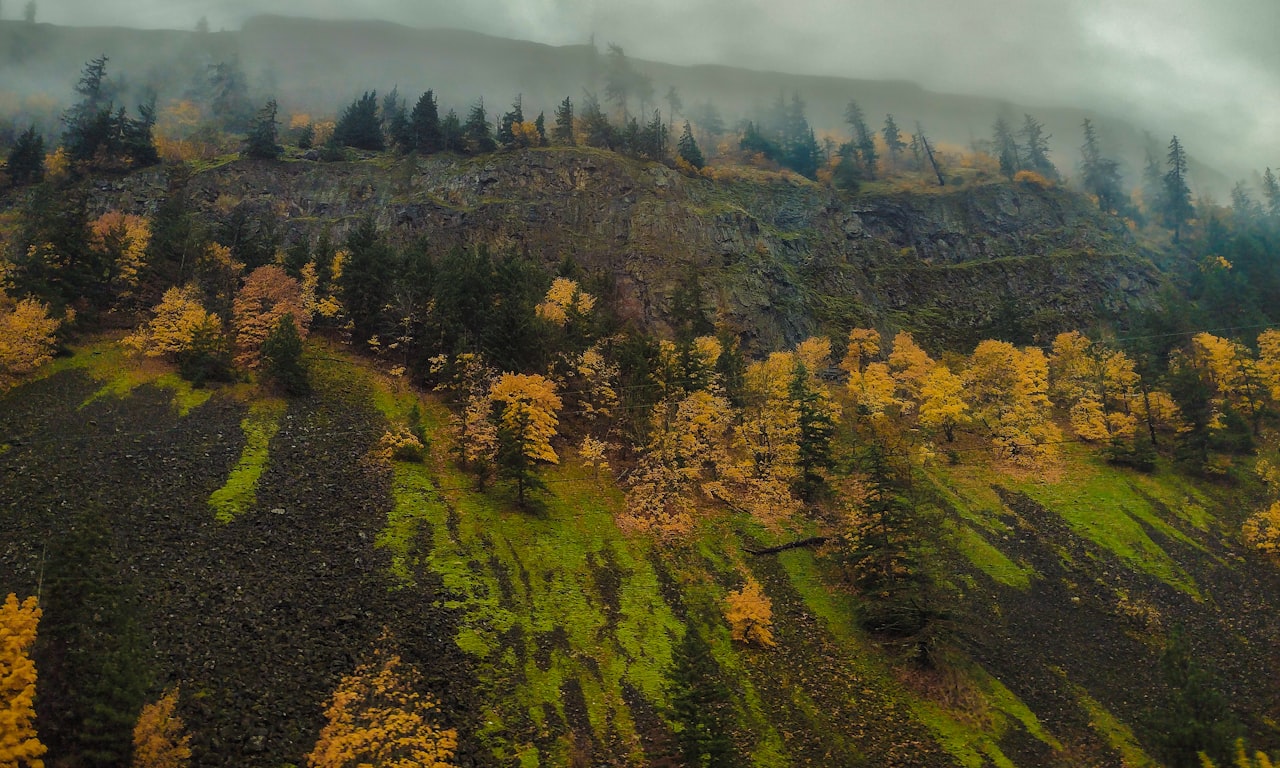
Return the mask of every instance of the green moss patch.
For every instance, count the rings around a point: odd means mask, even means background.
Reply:
[[[248,414],[241,424],[246,443],[237,464],[231,471],[226,483],[210,495],[208,502],[218,522],[228,523],[247,512],[256,502],[256,492],[259,481],[266,468],[269,455],[269,443],[279,429],[281,419],[286,411],[286,404],[283,400],[270,399],[256,401],[250,407]]]

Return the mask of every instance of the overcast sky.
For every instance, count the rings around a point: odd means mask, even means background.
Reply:
[[[617,42],[632,56],[681,64],[720,63],[806,74],[909,79],[935,91],[991,95],[1032,104],[1050,104],[1116,111],[1163,133],[1215,134],[1223,141],[1236,141],[1241,166],[1280,165],[1280,0],[646,0],[142,0],[38,0],[39,20],[65,24],[190,28],[204,15],[213,29],[238,27],[245,18],[260,13],[336,18],[374,18],[420,27],[451,26],[548,43]],[[2,0],[6,17],[15,14],[18,0]]]

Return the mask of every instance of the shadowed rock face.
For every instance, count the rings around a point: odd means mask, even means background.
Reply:
[[[196,174],[188,183],[192,201],[217,218],[232,209],[281,217],[286,240],[313,236],[328,223],[338,236],[355,220],[369,214],[398,242],[424,238],[438,248],[481,243],[528,252],[551,266],[569,255],[587,270],[608,273],[616,281],[623,315],[660,328],[667,323],[672,293],[695,269],[706,292],[705,302],[764,349],[792,343],[819,329],[837,333],[855,324],[906,327],[932,346],[971,343],[985,336],[1045,340],[1057,332],[1149,302],[1160,277],[1117,220],[1099,215],[1085,199],[1064,190],[1025,184],[990,184],[955,190],[847,196],[797,178],[763,174],[727,181],[691,178],[658,164],[644,164],[598,150],[556,148],[495,154],[480,158],[433,157],[426,159],[378,157],[346,164],[233,162]],[[96,207],[148,211],[164,195],[164,178],[154,171],[98,187]]]

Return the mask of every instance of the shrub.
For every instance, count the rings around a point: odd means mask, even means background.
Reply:
[[[771,601],[764,593],[758,582],[749,578],[742,589],[732,592],[726,597],[725,615],[730,624],[732,637],[736,640],[756,644],[765,647],[772,647],[776,645],[771,629],[772,621]]]

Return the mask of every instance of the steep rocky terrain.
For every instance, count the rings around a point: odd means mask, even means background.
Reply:
[[[554,148],[497,154],[477,159],[437,157],[419,161],[384,157],[349,163],[231,161],[196,173],[187,184],[191,199],[216,219],[232,212],[281,215],[286,239],[310,237],[327,224],[339,234],[359,217],[369,216],[401,242],[424,237],[435,246],[483,244],[520,250],[552,266],[567,257],[616,281],[623,313],[643,322],[663,324],[675,289],[694,272],[714,298],[715,309],[765,349],[774,349],[821,329],[837,331],[859,324],[892,324],[915,331],[929,347],[942,348],[1013,330],[1040,340],[1147,303],[1161,278],[1118,221],[1100,215],[1076,194],[1031,183],[997,183],[880,195],[847,196],[796,177],[756,173],[715,182],[597,150]],[[95,206],[147,214],[164,195],[166,180],[156,171],[98,185]]]

